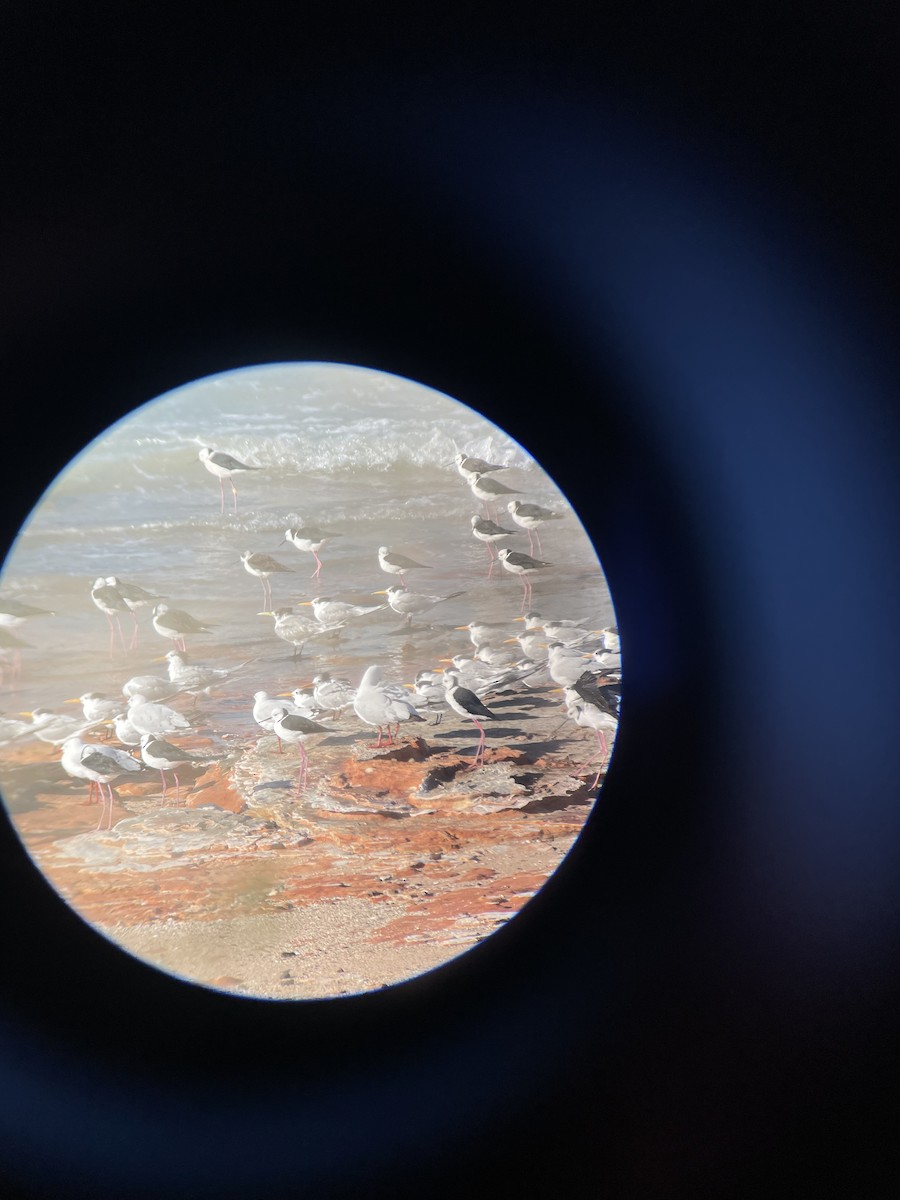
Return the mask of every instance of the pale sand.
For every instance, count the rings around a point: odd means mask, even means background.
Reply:
[[[354,898],[321,901],[275,913],[187,923],[164,921],[134,926],[107,926],[102,932],[141,959],[181,977],[239,995],[284,999],[322,998],[366,992],[413,977],[449,961],[508,921],[517,911],[501,907],[471,915],[463,913],[444,922],[443,928],[398,942],[373,940],[390,921],[409,914],[410,900],[385,896],[377,902]],[[523,870],[544,870],[549,876],[575,839],[564,835],[548,843],[489,847],[483,851],[483,862],[498,873],[486,886],[502,891],[502,878]]]

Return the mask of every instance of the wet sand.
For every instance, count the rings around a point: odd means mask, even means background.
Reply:
[[[508,921],[544,883],[574,842],[592,807],[595,766],[577,770],[597,747],[592,735],[562,728],[563,710],[549,691],[496,701],[497,720],[489,725],[485,766],[469,770],[476,737],[471,725],[449,713],[440,725],[418,724],[393,747],[369,749],[367,732],[351,715],[310,748],[310,774],[306,792],[295,794],[296,749],[279,754],[274,736],[262,734],[231,749],[199,734],[188,741],[200,752],[227,754],[221,761],[182,774],[182,805],[161,801],[158,773],[118,787],[111,831],[96,831],[100,806],[85,804],[86,788],[63,775],[54,748],[32,741],[5,746],[0,753],[13,820],[39,867],[76,911],[113,941],[144,960],[189,980],[237,994],[296,999],[357,993],[409,978],[449,960]]]

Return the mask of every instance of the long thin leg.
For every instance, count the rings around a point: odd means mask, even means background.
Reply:
[[[180,784],[177,772],[173,770],[174,775],[176,784],[176,805],[180,804]]]
[[[538,557],[541,558],[543,557],[543,553],[538,530],[536,528],[534,534],[537,545],[538,553]]]
[[[382,727],[378,724],[378,741],[374,744],[368,744],[368,748],[374,748],[376,749],[381,747],[383,735],[382,731]]]
[[[483,760],[485,741],[485,730],[478,720],[472,717],[473,722],[479,731],[479,743],[473,761],[470,765],[470,769],[477,767]]]
[[[160,768],[160,773],[162,781],[162,789],[161,798],[164,798],[166,796],[167,790],[165,775],[164,771]]]
[[[95,831],[99,831],[101,827],[106,810],[106,804],[102,786],[102,784],[98,785],[100,791],[101,801],[101,811],[100,818],[96,827],[95,826]]]
[[[127,654],[127,649],[125,645],[124,638],[118,613],[117,612],[115,620],[118,631],[120,643],[122,648],[123,654]]]
[[[529,554],[533,556],[534,554],[534,543],[532,530],[530,528],[527,530],[529,538]]]
[[[223,479],[220,475],[219,479],[220,487],[220,513],[224,515],[224,486]]]
[[[108,622],[110,632],[109,653],[110,658],[112,659],[114,655],[114,647],[115,631],[111,614],[105,613],[106,618]]]
[[[311,577],[312,578],[318,578],[322,567],[322,563],[315,549],[313,549],[312,552],[316,561],[317,566]]]
[[[129,646],[129,650],[133,649],[138,645],[139,625],[136,614],[132,611],[131,613],[134,624],[133,634]]]

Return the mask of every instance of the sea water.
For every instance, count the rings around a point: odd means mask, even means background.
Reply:
[[[522,583],[498,562],[489,578],[487,548],[471,534],[471,515],[485,513],[453,462],[458,450],[505,466],[491,477],[522,493],[518,498],[564,514],[540,528],[543,555],[553,566],[533,575],[532,608],[552,618],[580,618],[593,629],[615,624],[612,601],[591,541],[558,487],[520,445],[472,409],[419,384],[372,370],[328,364],[282,364],[236,371],[189,384],[133,411],[89,445],[53,483],[32,512],[3,565],[2,593],[53,611],[53,616],[33,618],[13,631],[26,642],[19,681],[3,686],[6,713],[41,707],[76,714],[65,702],[89,690],[116,696],[125,680],[138,673],[166,674],[160,658],[174,645],[153,631],[148,608],[139,611],[139,645],[125,654],[117,638],[111,656],[107,620],[90,599],[95,578],[112,574],[148,589],[214,628],[186,640],[192,659],[213,665],[242,666],[214,704],[216,729],[231,736],[259,736],[250,714],[253,691],[284,692],[326,669],[358,682],[368,664],[382,663],[386,677],[409,684],[416,672],[456,653],[472,653],[466,632],[454,628],[475,620],[498,623],[509,637],[521,631]],[[335,638],[310,641],[296,663],[289,645],[275,637],[260,582],[245,571],[239,557],[244,550],[272,554],[294,573],[271,576],[273,607],[299,605],[316,595],[375,605],[386,598],[373,594],[399,581],[379,567],[377,551],[382,544],[429,566],[405,575],[406,587],[438,597],[462,592],[415,619],[410,628],[388,608],[356,622]],[[261,469],[236,475],[237,513],[227,480],[222,514],[218,481],[197,458],[206,445]],[[302,523],[321,525],[338,534],[323,547],[321,576],[311,579],[315,560],[283,540],[286,528]],[[522,531],[502,544],[528,553],[528,534]],[[502,502],[496,516],[505,527],[518,530]],[[126,645],[132,636],[132,619],[121,615]]]

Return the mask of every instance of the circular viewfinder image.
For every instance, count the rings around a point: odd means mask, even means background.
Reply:
[[[357,994],[409,979],[452,959],[510,921],[555,871],[584,826],[610,761],[619,716],[620,650],[610,592],[592,543],[559,487],[519,444],[466,405],[415,382],[381,372],[337,364],[303,363],[252,367],[202,379],[145,404],[92,442],[50,485],[9,552],[0,579],[0,787],[11,821],[34,862],[65,902],[112,943],[185,981],[246,996],[299,1000]]]

